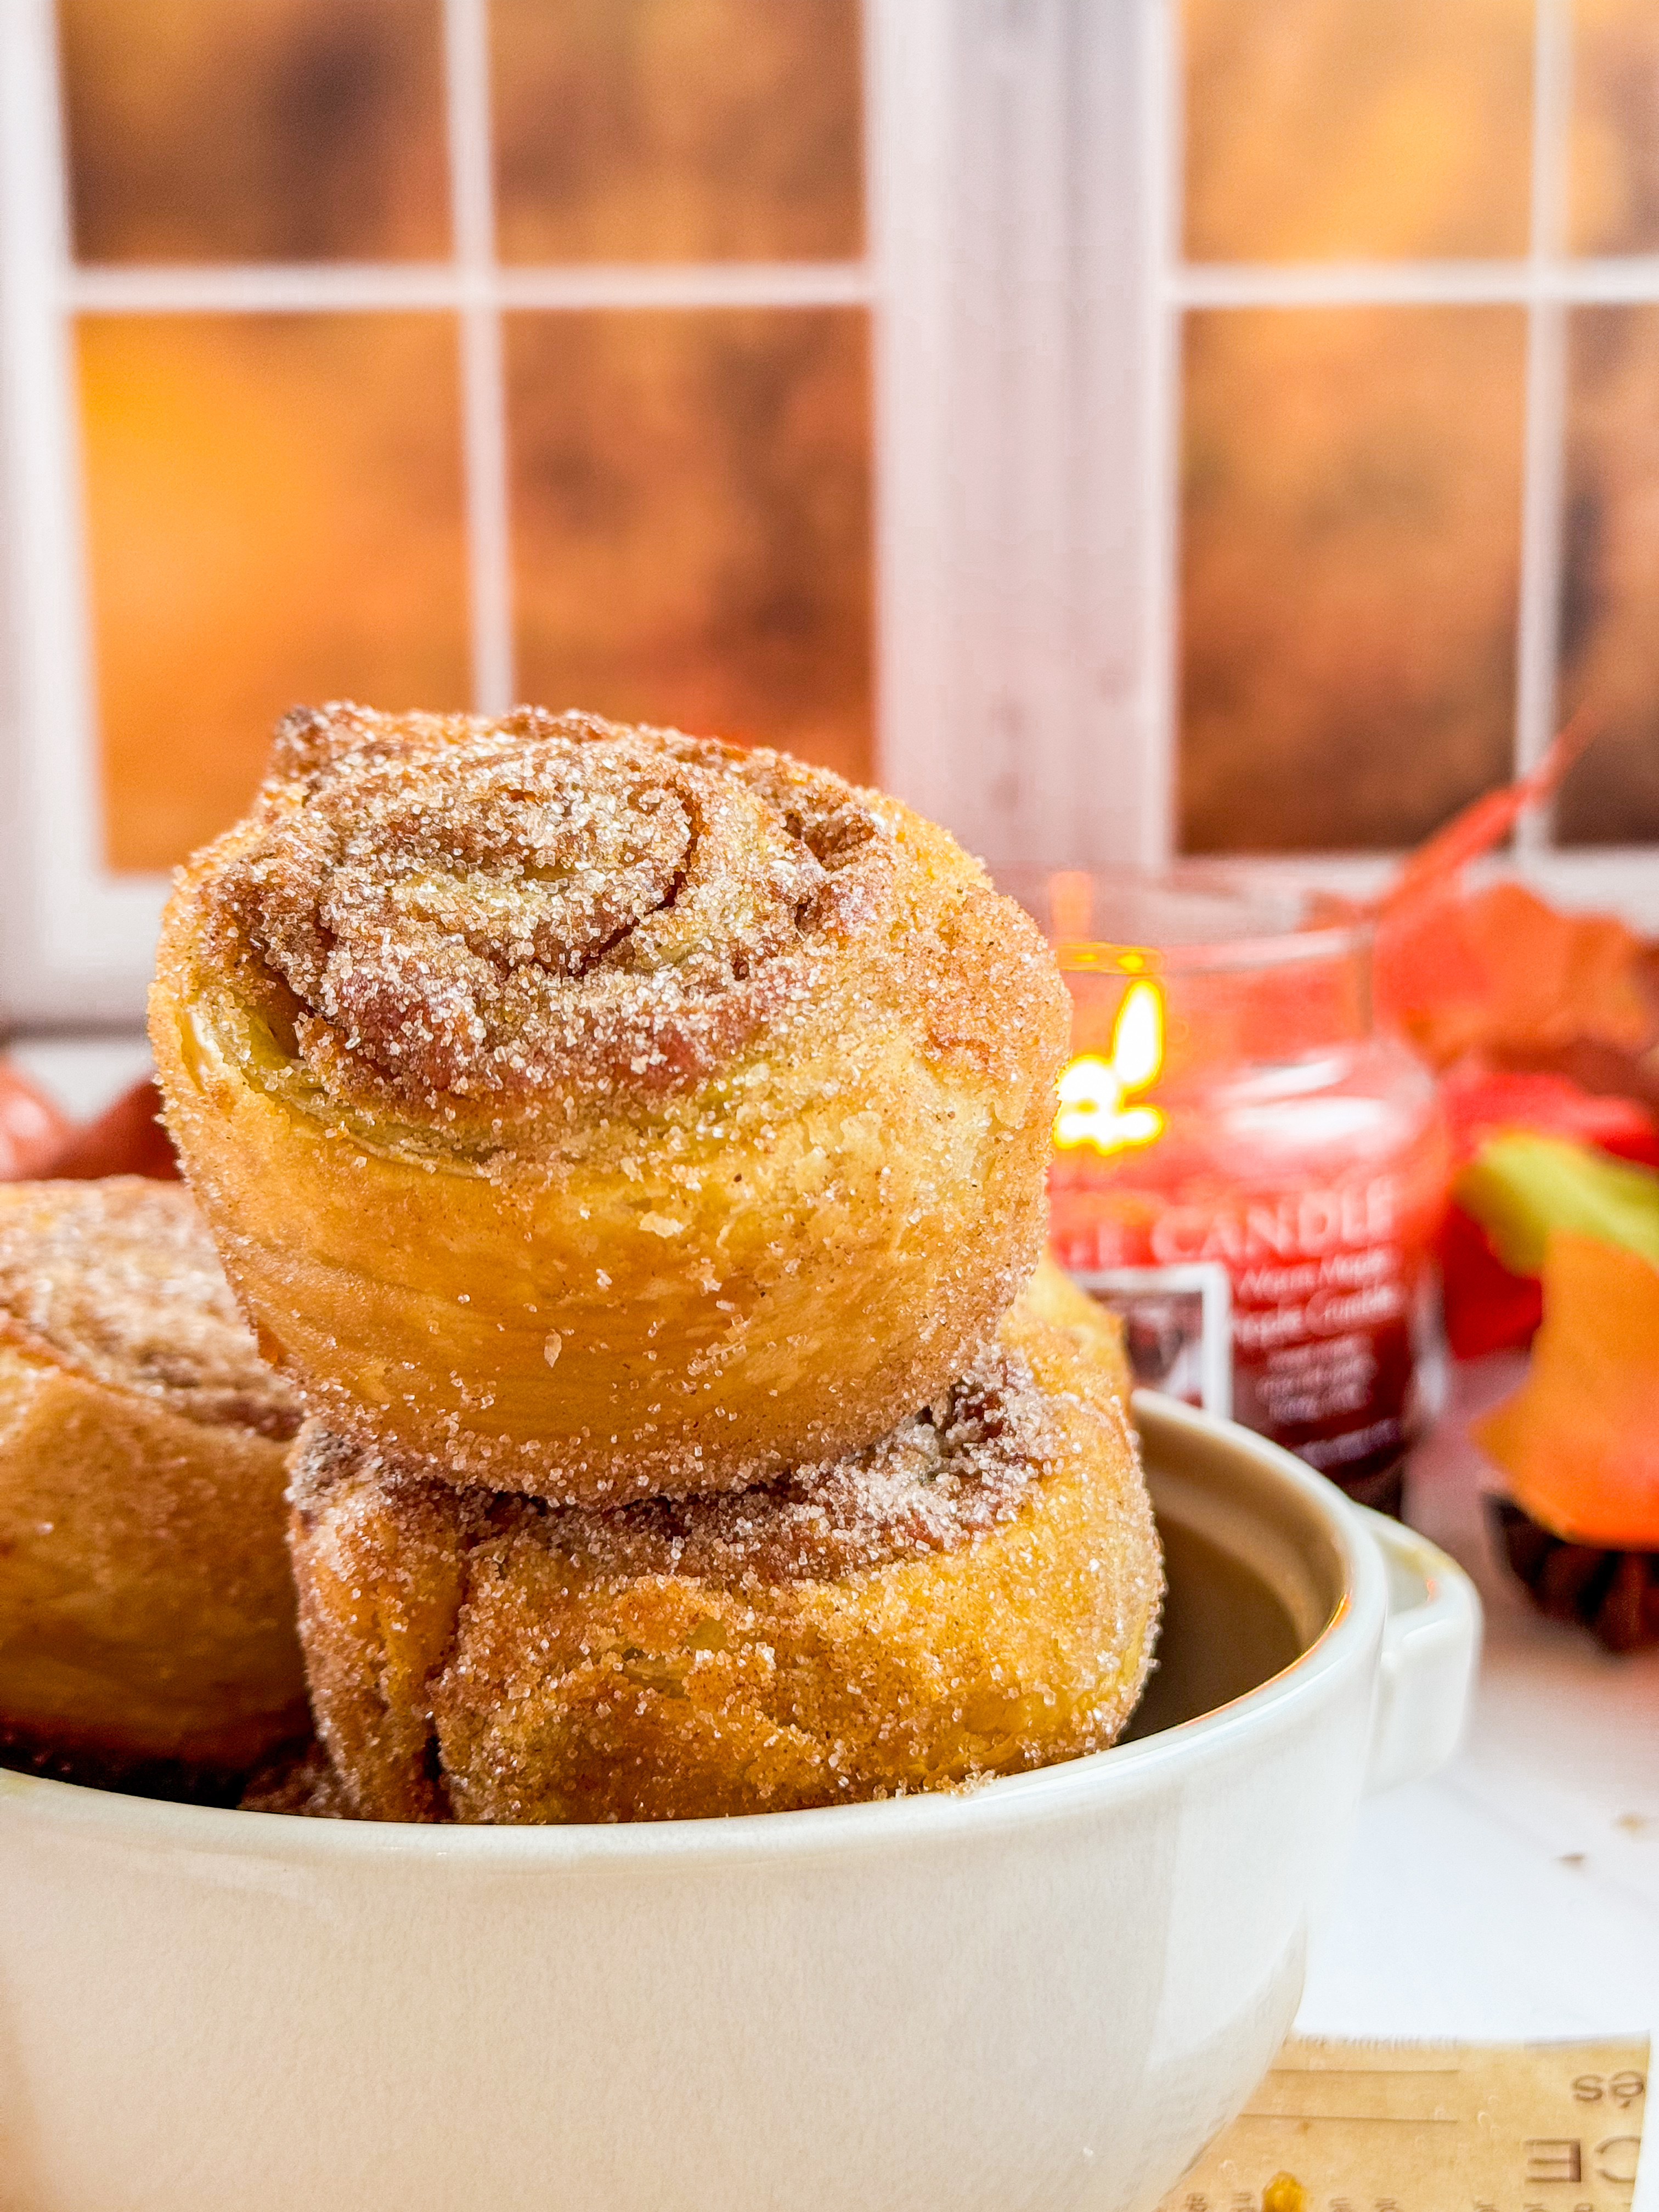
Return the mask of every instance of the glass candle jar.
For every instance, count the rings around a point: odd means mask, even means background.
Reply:
[[[1423,1358],[1436,1329],[1433,1252],[1449,1170],[1433,1080],[1404,1047],[1372,1029],[1370,921],[1344,902],[1180,872],[1159,879],[1060,874],[1012,885],[1049,933],[1073,999],[1073,1054],[1061,1082],[1050,1180],[1052,1247],[1062,1265],[1125,1314],[1139,1379],[1221,1409],[1297,1452],[1361,1501],[1397,1511],[1405,1455],[1421,1420]]]

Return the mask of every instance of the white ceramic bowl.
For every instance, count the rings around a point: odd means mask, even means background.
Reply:
[[[1312,1919],[1335,1872],[1363,1787],[1426,1771],[1449,1752],[1460,1728],[1478,1640],[1478,1606],[1465,1577],[1430,1545],[1354,1510],[1295,1460],[1243,1431],[1148,1395],[1136,1407],[1171,1568],[1162,1665],[1133,1738],[1105,1753],[962,1794],[723,1821],[567,1829],[423,1828],[341,1824],[160,1804],[0,1773],[0,2204],[15,2212],[983,2212],[1151,2206],[1247,2097],[1293,2018]]]

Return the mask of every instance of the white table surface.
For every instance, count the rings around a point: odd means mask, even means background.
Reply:
[[[1441,1776],[1369,1801],[1362,1809],[1351,1861],[1310,1969],[1298,2026],[1304,2033],[1348,2037],[1503,2040],[1659,2033],[1659,1650],[1615,1659],[1584,1632],[1539,1616],[1495,1556],[1480,1510],[1481,1463],[1466,1439],[1468,1417],[1515,1387],[1524,1362],[1502,1355],[1455,1371],[1449,1406],[1412,1466],[1407,1518],[1458,1559],[1478,1582],[1486,1612],[1486,1649],[1465,1747]],[[148,1069],[148,1054],[137,1038],[28,1042],[12,1048],[16,1061],[76,1114],[90,1114]],[[1645,2153],[1635,2212],[1659,2212],[1659,2130]]]
[[[1455,1370],[1449,1405],[1412,1465],[1407,1517],[1460,1560],[1478,1583],[1486,1610],[1486,1645],[1470,1729],[1462,1753],[1440,1776],[1366,1802],[1345,1879],[1311,1966],[1298,2025],[1304,2033],[1370,2038],[1450,2038],[1498,2041],[1649,2033],[1659,2045],[1659,1650],[1622,1659],[1606,1653],[1588,1633],[1541,1618],[1497,1558],[1482,1516],[1480,1486],[1490,1478],[1466,1437],[1468,1417],[1512,1389],[1525,1367],[1520,1355],[1501,1355]],[[1638,2212],[1659,2212],[1659,2130],[1650,2129],[1635,2203]]]

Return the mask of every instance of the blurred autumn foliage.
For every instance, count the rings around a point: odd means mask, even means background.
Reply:
[[[1543,1322],[1525,1382],[1516,1395],[1475,1425],[1476,1440],[1506,1477],[1512,1495],[1528,1514],[1556,1534],[1588,1545],[1659,1550],[1659,1272],[1645,1257],[1588,1237],[1559,1231],[1551,1237],[1543,1268]]]
[[[441,315],[99,316],[81,324],[79,353],[108,854],[118,868],[167,868],[242,812],[261,773],[272,722],[294,702],[354,695],[387,707],[464,707],[470,682],[456,349],[450,319]]]
[[[1570,430],[1565,511],[1566,564],[1562,635],[1564,713],[1588,701],[1606,724],[1603,736],[1565,779],[1557,811],[1558,834],[1564,842],[1613,843],[1659,841],[1659,306],[1579,308],[1571,319],[1569,359]],[[1659,21],[1655,21],[1649,88],[1659,108]],[[1659,118],[1650,123],[1650,142],[1659,146]],[[1659,196],[1659,161],[1654,162],[1652,184]]]
[[[519,668],[526,695],[558,705],[585,703],[607,713],[778,744],[861,780],[870,774],[871,602],[866,319],[860,309],[513,315],[507,335],[508,412],[515,465],[514,536]]]
[[[1182,526],[1181,839],[1192,852],[1404,848],[1509,767],[1513,714],[1525,361],[1525,322],[1519,308],[1416,306],[1206,312],[1188,316]],[[1185,0],[1185,251],[1195,260],[1253,263],[1518,257],[1530,246],[1533,0]],[[1560,719],[1592,697],[1606,726],[1601,741],[1566,780],[1556,817],[1561,842],[1620,843],[1659,839],[1659,309],[1642,305],[1569,312]],[[1659,248],[1659,16],[1649,0],[1578,0],[1573,13],[1565,240],[1576,252],[1626,254]]]
[[[1192,259],[1266,262],[1312,258],[1507,256],[1525,252],[1528,242],[1533,5],[1527,0],[1184,0],[1186,252]]]
[[[1518,306],[1409,305],[1193,311],[1183,332],[1177,838],[1192,853],[1406,848],[1510,765],[1528,331]],[[430,313],[83,318],[77,337],[107,854],[118,868],[165,866],[238,811],[258,772],[270,720],[296,696],[344,692],[447,706],[471,695],[472,651],[456,319]],[[521,693],[777,740],[861,776],[872,768],[872,449],[867,318],[856,308],[514,314],[505,330],[513,629]],[[453,246],[442,0],[58,1],[76,252],[99,263],[442,262]],[[855,258],[865,239],[860,8],[848,0],[487,0],[497,246],[507,264]],[[1182,0],[1184,251],[1193,260],[1260,264],[1524,257],[1531,246],[1534,0]],[[1659,307],[1638,303],[1568,312],[1559,714],[1593,696],[1607,729],[1559,797],[1564,842],[1659,839]],[[1659,251],[1659,19],[1650,0],[1575,0],[1564,246],[1603,256]]]
[[[472,658],[457,319],[448,313],[88,315],[76,331],[107,856],[118,869],[164,869],[239,813],[258,776],[272,720],[295,699],[356,695],[390,707],[467,703]],[[867,317],[860,308],[513,313],[504,330],[511,612],[520,695],[779,743],[863,778],[872,763],[871,454]],[[107,0],[59,0],[77,250],[83,258],[123,262],[441,259],[451,249],[440,0],[247,0],[233,10],[201,0],[135,11]],[[854,257],[862,251],[862,111],[857,0],[594,0],[556,9],[499,0],[489,10],[501,250],[509,260]]]
[[[1614,915],[1562,914],[1517,882],[1501,882],[1469,895],[1455,891],[1425,901],[1379,931],[1376,981],[1380,1012],[1435,1067],[1449,1067],[1467,1053],[1480,1052],[1500,1065],[1538,1065],[1580,1041],[1638,1054],[1659,1035],[1659,1012],[1644,942]]]
[[[508,262],[851,258],[863,251],[860,0],[490,0],[499,246]]]
[[[1389,307],[1200,312],[1188,318],[1182,611],[1181,845],[1192,853],[1412,846],[1481,790],[1507,777],[1511,754],[1525,362],[1525,321],[1512,307]]]
[[[134,8],[129,0],[58,0],[75,247],[82,260],[129,262],[437,258],[449,250],[449,190],[443,98],[442,0],[237,0],[234,7],[198,0]]]

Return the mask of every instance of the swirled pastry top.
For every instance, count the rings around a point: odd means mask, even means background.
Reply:
[[[1037,932],[947,837],[892,800],[775,753],[529,708],[495,721],[460,715],[392,715],[338,703],[287,718],[252,817],[198,859],[192,873],[204,898],[201,953],[325,1093],[339,1103],[386,1107],[416,1122],[513,1117],[550,1093],[663,1092],[691,1087],[827,993],[886,1000],[909,993],[939,1051],[975,1054],[993,1082],[1030,1048],[1021,1030],[1053,1025],[1057,985]],[[998,988],[988,1009],[963,1013],[983,980],[962,977],[963,938],[995,944]]]
[[[296,1434],[303,1413],[296,1394],[263,1363],[233,1301],[211,1242],[188,1191],[180,1185],[125,1177],[0,1185],[0,1341],[53,1361],[104,1385],[158,1399],[177,1413],[208,1425],[237,1425],[283,1441]]]
[[[626,1576],[682,1575],[733,1585],[750,1578],[761,1583],[831,1579],[897,1559],[958,1549],[1019,1509],[1030,1486],[1065,1449],[1060,1431],[1020,1349],[996,1343],[983,1351],[934,1405],[923,1408],[870,1448],[844,1459],[799,1466],[771,1481],[742,1492],[677,1500],[651,1499],[611,1509],[553,1509],[532,1498],[473,1491],[463,1494],[469,1541],[484,1540],[536,1520],[580,1571]],[[292,1500],[303,1516],[336,1482],[368,1472],[418,1484],[424,1471],[420,1461],[376,1454],[312,1422],[292,1464]]]

